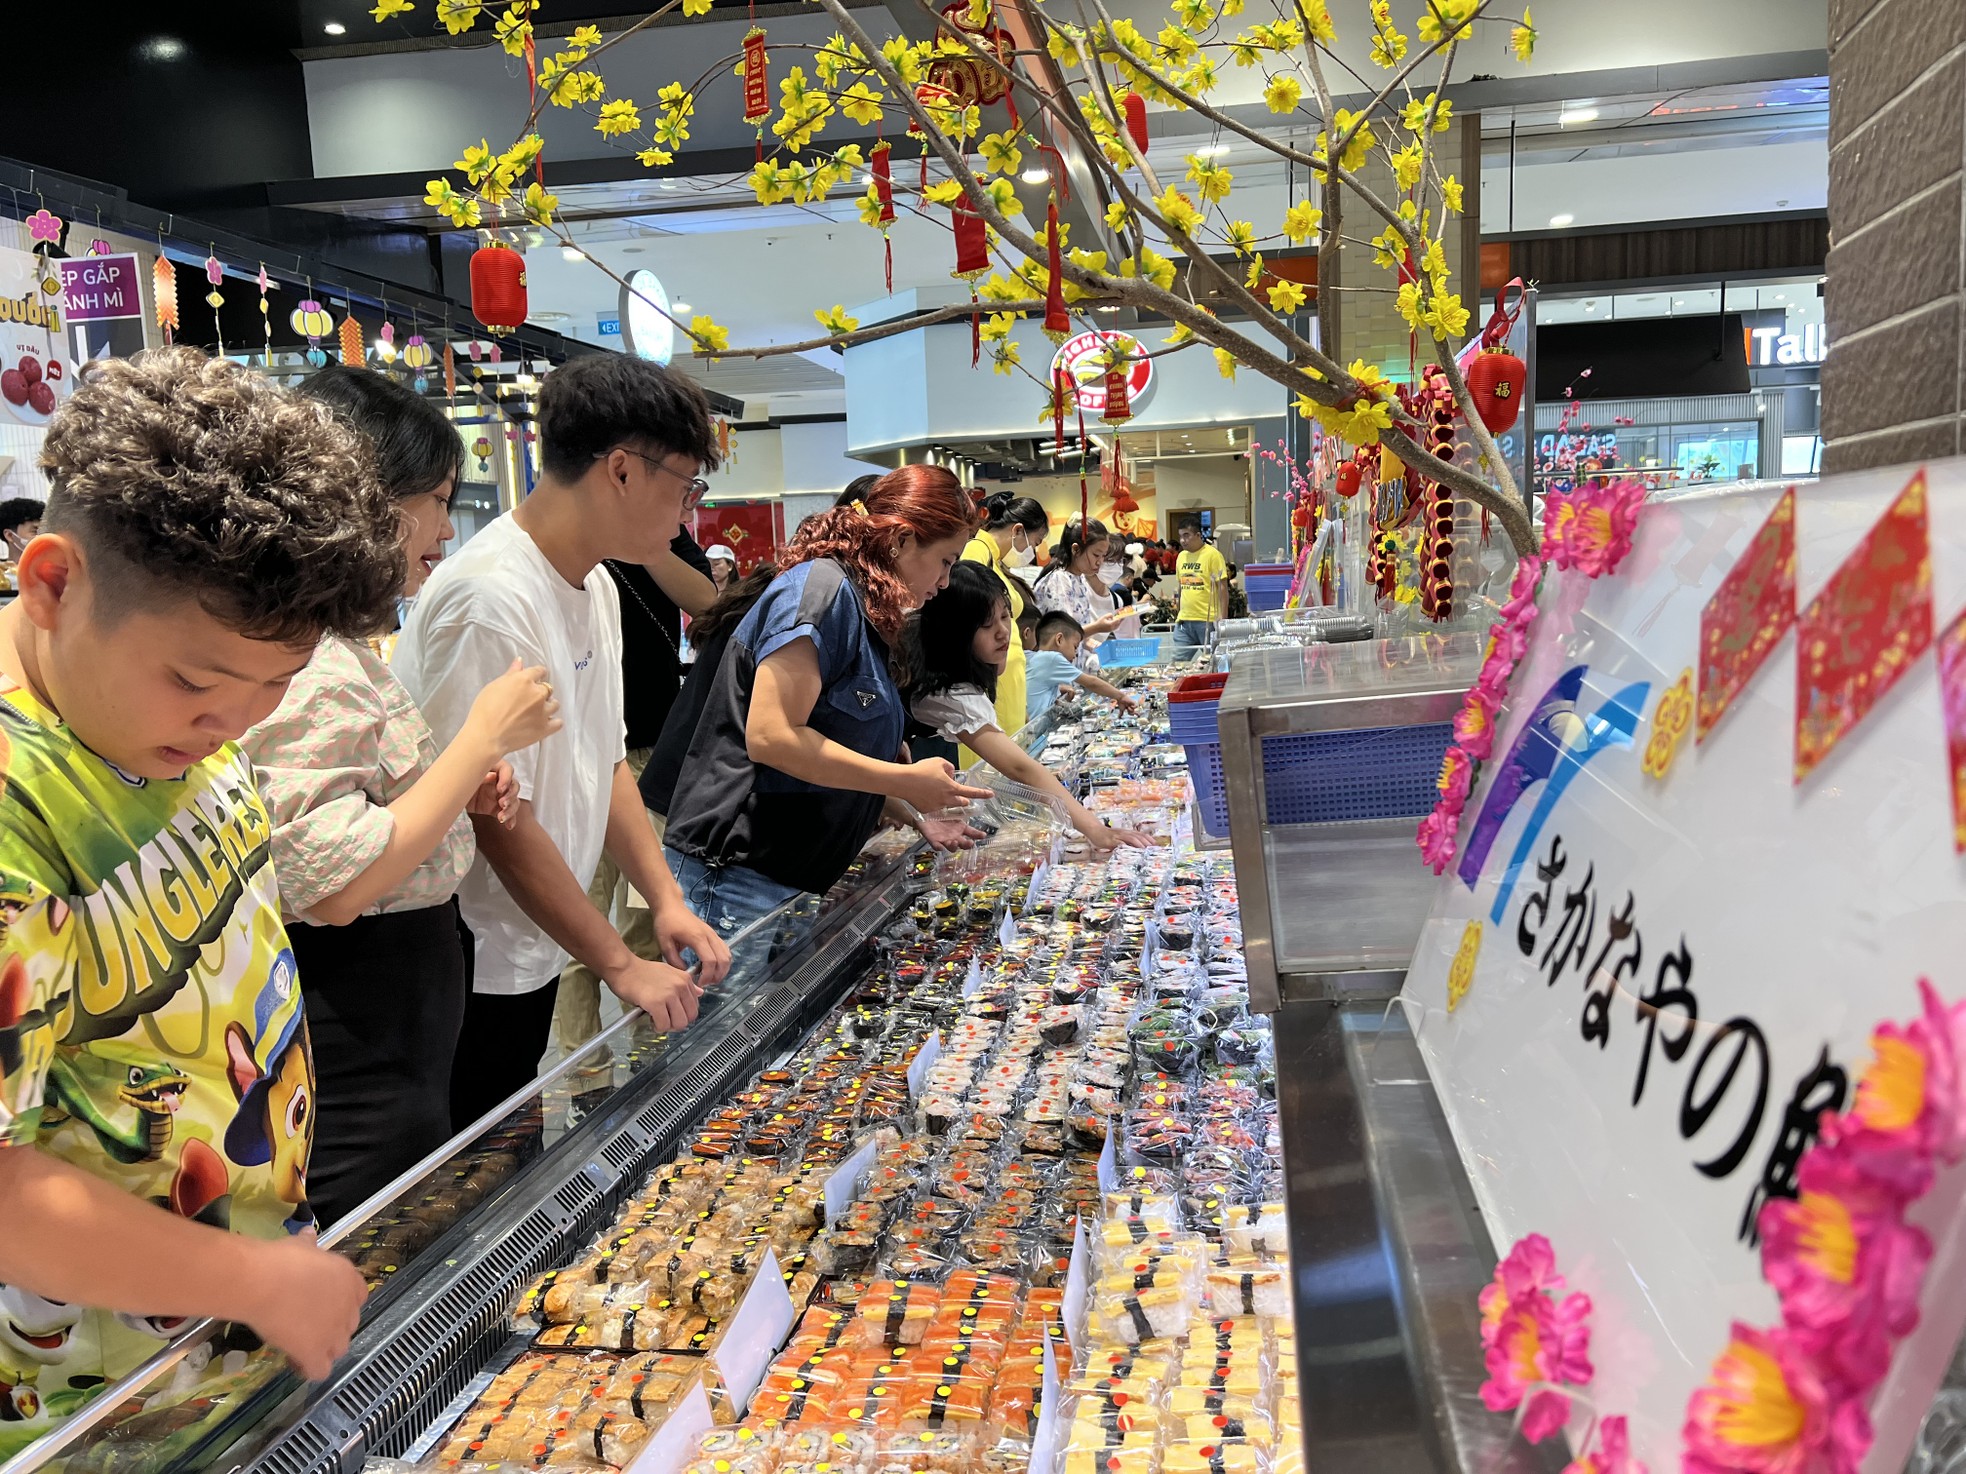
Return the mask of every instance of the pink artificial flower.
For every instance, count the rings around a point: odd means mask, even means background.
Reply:
[[[1689,1399],[1684,1434],[1683,1474],[1855,1474],[1869,1442],[1869,1426],[1855,1401],[1834,1396],[1802,1344],[1783,1329],[1759,1330],[1735,1321],[1728,1344],[1714,1364],[1708,1379]],[[1843,1409],[1857,1407],[1855,1419]]]
[[[1540,557],[1530,556],[1519,560],[1508,597],[1501,609],[1501,619],[1511,623],[1526,624],[1533,621],[1536,612],[1534,603],[1544,562]]]
[[[1484,760],[1492,753],[1496,732],[1496,712],[1499,702],[1493,691],[1478,685],[1472,688],[1453,722],[1453,734],[1456,741],[1476,760]]]
[[[1528,643],[1528,629],[1522,624],[1502,619],[1492,626],[1481,672],[1477,679],[1476,685],[1494,686],[1498,684],[1504,691],[1514,668],[1526,651]]]
[[[31,241],[41,243],[56,243],[61,235],[64,222],[44,207],[24,219],[24,223],[28,229]]]
[[[1497,1266],[1491,1283],[1481,1291],[1478,1302],[1482,1313],[1481,1339],[1485,1348],[1493,1345],[1503,1318],[1512,1303],[1539,1294],[1565,1288],[1565,1279],[1557,1271],[1554,1250],[1548,1239],[1538,1232],[1521,1237]]]
[[[1806,1343],[1829,1373],[1858,1395],[1872,1389],[1888,1370],[1893,1344],[1916,1327],[1920,1286],[1933,1250],[1928,1236],[1904,1221],[1902,1200],[1853,1161],[1848,1141],[1815,1145],[1803,1158],[1798,1177],[1799,1197],[1769,1200],[1759,1216],[1764,1276],[1781,1298],[1784,1324]]]
[[[1560,1305],[1544,1293],[1532,1293],[1511,1301],[1483,1358],[1488,1377],[1479,1390],[1485,1407],[1498,1412],[1524,1407],[1521,1430],[1528,1442],[1539,1442],[1561,1429],[1569,1419],[1571,1399],[1551,1384],[1588,1382],[1592,1369],[1584,1353],[1589,1333],[1583,1322],[1590,1309],[1587,1296],[1571,1295]]]
[[[1452,860],[1455,852],[1460,814],[1460,806],[1452,806],[1445,799],[1421,822],[1416,837],[1424,861],[1436,875],[1442,874]]]
[[[1849,1151],[1848,1160],[1908,1201],[1928,1191],[1937,1163],[1957,1161],[1966,1146],[1966,1083],[1962,1082],[1962,1060],[1966,1055],[1966,1026],[1960,1006],[1947,1007],[1926,979],[1919,980],[1924,1014],[1905,1025],[1883,1023],[1872,1033],[1873,1060],[1860,1077],[1851,1111],[1825,1122],[1823,1138]]]
[[[1604,485],[1587,485],[1566,495],[1556,494],[1546,499],[1544,552],[1559,568],[1574,569],[1593,579],[1614,572],[1630,548],[1645,490],[1641,483],[1627,479]]]
[[[1596,1449],[1565,1466],[1561,1474],[1649,1474],[1646,1466],[1631,1455],[1627,1418],[1621,1415],[1604,1418],[1598,1425]]]
[[[1471,786],[1475,763],[1462,748],[1450,744],[1445,753],[1437,785],[1445,803],[1458,810],[1466,802]]]

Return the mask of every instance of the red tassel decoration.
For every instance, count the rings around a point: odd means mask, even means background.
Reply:
[[[1122,97],[1122,104],[1125,126],[1138,152],[1143,155],[1148,151],[1148,130],[1145,98],[1137,92],[1130,91]]]
[[[880,204],[879,222],[883,228],[884,244],[884,267],[887,292],[893,292],[892,260],[892,244],[885,228],[897,218],[894,207],[890,160],[891,145],[883,139],[874,145],[870,154],[870,171],[875,192]]]
[[[952,206],[953,226],[956,249],[956,264],[952,277],[972,281],[990,271],[986,226],[982,216],[969,207],[966,196],[955,201]]]
[[[1042,330],[1057,344],[1070,335],[1070,320],[1066,310],[1062,292],[1062,257],[1057,197],[1054,192],[1050,199],[1047,212],[1048,252],[1048,279],[1046,295],[1046,310]]]
[[[1121,358],[1107,367],[1104,377],[1105,404],[1101,419],[1108,424],[1121,424],[1133,417],[1130,405],[1130,362]]]
[[[1068,396],[1076,399],[1076,384],[1069,370],[1061,366],[1055,369],[1052,376],[1052,410],[1054,422],[1054,437],[1055,453],[1061,457],[1064,449],[1063,438],[1064,413]]]

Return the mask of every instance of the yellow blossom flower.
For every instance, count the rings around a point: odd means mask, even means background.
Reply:
[[[638,132],[642,127],[637,105],[630,99],[615,99],[602,104],[595,130],[609,136]]]
[[[438,178],[427,181],[425,203],[444,215],[460,228],[475,227],[481,220],[481,210],[477,200],[459,193],[447,179]]]
[[[1432,298],[1422,320],[1432,331],[1435,338],[1441,342],[1459,336],[1464,332],[1471,315],[1469,309],[1464,306],[1458,294],[1440,293]]]
[[[1413,140],[1392,154],[1391,161],[1398,190],[1403,192],[1412,190],[1419,182],[1424,164],[1424,153],[1419,141]]]
[[[711,0],[682,0],[683,14],[688,17],[694,17],[708,14],[711,9]]]
[[[1215,20],[1216,12],[1209,0],[1172,0],[1171,7],[1184,25],[1191,31],[1205,30]]]
[[[1234,353],[1230,349],[1217,347],[1212,351],[1220,376],[1234,381],[1239,363]]]
[[[411,0],[378,0],[377,4],[370,13],[379,24],[391,17],[413,11],[415,7]]]
[[[1105,221],[1114,232],[1123,229],[1131,218],[1129,209],[1124,202],[1116,201],[1108,205],[1105,214]]]
[[[1023,158],[1014,134],[1007,131],[985,135],[980,141],[980,151],[989,173],[1009,174],[1017,170]]]
[[[464,173],[470,183],[475,185],[488,176],[493,167],[494,157],[487,141],[482,140],[478,145],[467,146],[462,157],[454,162],[453,167]]]
[[[1302,86],[1296,78],[1288,74],[1279,74],[1270,78],[1264,89],[1264,100],[1270,111],[1280,114],[1289,113],[1297,108],[1302,98]]]
[[[523,0],[510,6],[494,24],[494,34],[507,54],[517,57],[523,56],[526,42],[532,33],[529,11]]]
[[[1230,194],[1233,177],[1232,172],[1214,160],[1197,155],[1189,155],[1187,177],[1194,183],[1202,200],[1208,203],[1218,203]]]
[[[696,342],[698,352],[713,352],[729,348],[729,330],[706,315],[693,315],[687,330],[688,335]]]
[[[899,75],[903,84],[912,87],[924,79],[923,62],[906,37],[896,36],[882,44],[881,53]]]
[[[1239,255],[1245,254],[1254,249],[1255,241],[1255,232],[1253,223],[1246,221],[1232,221],[1225,227],[1223,235],[1224,243],[1230,247]]]
[[[882,119],[884,112],[879,95],[864,82],[857,81],[841,95],[840,104],[842,110],[851,121],[864,126],[876,124]]]
[[[569,40],[571,46],[585,50],[601,45],[604,37],[598,27],[590,25],[576,27]]]
[[[1020,362],[1020,345],[1014,340],[1007,339],[994,347],[992,351],[993,367],[994,372],[1007,375],[1013,372]]]
[[[1424,8],[1417,24],[1419,38],[1429,43],[1439,42],[1451,38],[1457,41],[1465,40],[1472,34],[1472,27],[1469,23],[1481,0],[1425,0]]]
[[[437,0],[437,17],[450,35],[458,35],[473,27],[483,11],[485,0]]]
[[[1430,91],[1424,98],[1407,101],[1402,110],[1402,126],[1409,131],[1419,133],[1431,127],[1432,132],[1445,132],[1451,124],[1452,100],[1437,98],[1436,94]],[[1429,125],[1430,108],[1432,121]]]
[[[668,150],[656,147],[649,147],[639,151],[636,156],[639,163],[646,167],[658,167],[665,166],[673,162],[674,154]]]
[[[1204,55],[1196,58],[1186,73],[1178,79],[1186,91],[1197,96],[1204,96],[1218,85],[1219,79],[1214,59]],[[1175,100],[1176,107],[1184,106]]]
[[[876,188],[870,183],[865,194],[857,199],[857,210],[860,222],[872,228],[882,228],[883,205]]]
[[[1024,207],[1011,180],[999,177],[989,181],[984,187],[998,213],[1007,216],[1021,214]]]
[[[1150,249],[1143,247],[1137,257],[1139,276],[1165,291],[1173,287],[1176,273],[1173,263]],[[1128,262],[1124,266],[1131,267],[1136,263]]]
[[[1169,25],[1161,29],[1156,38],[1155,54],[1163,61],[1175,64],[1183,63],[1198,50],[1198,46],[1193,37],[1180,27]]]
[[[1423,296],[1419,283],[1410,281],[1400,285],[1396,299],[1396,309],[1409,327],[1417,331],[1422,324],[1423,306]]]
[[[1532,23],[1529,7],[1525,6],[1521,23],[1512,28],[1510,35],[1510,47],[1517,60],[1526,65],[1531,61],[1538,34]]]
[[[550,225],[559,204],[557,196],[545,190],[541,184],[536,181],[527,185],[523,198],[523,209],[527,218],[537,224]]]
[[[1283,232],[1293,244],[1302,244],[1314,235],[1320,228],[1322,211],[1307,202],[1300,202],[1289,207],[1284,217]]]
[[[1302,286],[1295,281],[1279,280],[1268,289],[1268,299],[1273,310],[1283,315],[1290,315],[1300,310],[1306,299],[1306,294]]]
[[[1256,253],[1251,259],[1244,276],[1244,285],[1252,290],[1258,287],[1265,273],[1264,258],[1261,253]]]
[[[859,320],[846,314],[843,305],[837,304],[829,310],[815,310],[814,315],[820,326],[831,335],[838,336],[853,332],[860,325]]]
[[[977,294],[985,302],[1004,303],[1022,300],[1027,294],[1022,283],[999,274],[992,274],[977,289]]]
[[[1449,175],[1442,183],[1441,187],[1444,206],[1451,212],[1458,214],[1464,211],[1464,187],[1455,176]]]
[[[1328,45],[1336,41],[1336,31],[1329,12],[1327,0],[1306,0],[1302,8],[1305,15],[1309,18],[1312,37],[1317,41]]]
[[[1181,346],[1194,339],[1193,331],[1184,324],[1176,323],[1168,336],[1163,341],[1164,346],[1173,347]]]
[[[994,342],[1008,337],[1015,320],[1015,314],[1005,312],[991,314],[983,319],[979,329],[980,340],[984,342]]]
[[[922,198],[925,203],[948,205],[963,197],[964,189],[961,180],[951,179],[932,184],[922,191]]]
[[[747,181],[753,189],[756,200],[761,205],[775,204],[785,198],[789,189],[784,169],[776,161],[767,159],[757,162],[749,173]]]
[[[1170,186],[1155,198],[1155,203],[1165,221],[1173,229],[1184,235],[1192,236],[1204,222],[1204,216],[1189,197],[1174,187]]]
[[[1392,20],[1390,0],[1370,0],[1370,8],[1374,29],[1371,58],[1376,65],[1389,70],[1397,66],[1407,53],[1409,39],[1397,29]]]
[[[1083,60],[1076,38],[1078,33],[1055,23],[1050,28],[1046,44],[1047,53],[1056,61],[1065,66],[1082,66]]]

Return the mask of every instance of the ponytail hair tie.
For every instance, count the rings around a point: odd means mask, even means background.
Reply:
[[[853,510],[860,516],[865,517],[869,515],[867,507],[862,500],[856,498],[850,504]]]

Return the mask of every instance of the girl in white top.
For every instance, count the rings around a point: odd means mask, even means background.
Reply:
[[[1109,540],[1107,529],[1096,519],[1086,525],[1074,520],[1066,524],[1046,566],[1035,586],[1035,599],[1042,612],[1065,612],[1078,622],[1084,632],[1085,644],[1081,664],[1088,669],[1098,668],[1094,654],[1097,644],[1120,626],[1124,618],[1114,600],[1111,588],[1100,579]]]
[[[960,562],[951,571],[947,587],[927,602],[909,631],[910,710],[918,721],[966,747],[1006,777],[1061,800],[1073,825],[1099,851],[1122,845],[1149,846],[1155,842],[1142,832],[1109,828],[1061,785],[1055,776],[997,726],[993,689],[1015,635],[1009,603],[1001,584],[986,568]]]

